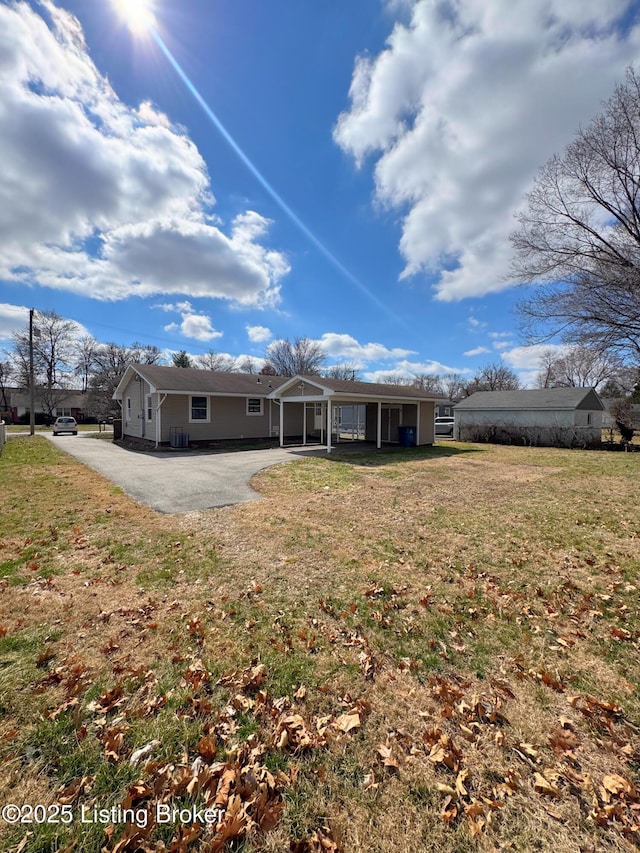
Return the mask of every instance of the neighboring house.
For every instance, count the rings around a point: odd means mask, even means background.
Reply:
[[[604,405],[593,388],[570,388],[494,392],[476,392],[456,405],[454,411],[455,422],[454,437],[463,441],[487,441],[531,445],[577,447],[584,447],[600,445]]]
[[[54,420],[59,416],[71,416],[81,423],[89,414],[86,410],[87,393],[76,389],[65,389],[55,388],[50,390],[35,388],[35,407],[36,417],[42,416]],[[30,391],[20,388],[6,389],[6,395],[9,403],[8,418],[9,422],[18,423],[28,418],[30,409]]]
[[[333,443],[344,439],[343,431],[335,429],[341,422],[341,412],[352,418],[356,410],[363,429],[354,431],[354,438],[375,441],[378,447],[387,442],[399,443],[402,427],[412,428],[416,444],[433,444],[435,396],[410,387],[303,376],[290,378],[148,365],[132,364],[127,368],[113,396],[122,405],[122,435],[154,444],[181,446],[187,443],[207,444],[225,440],[278,438],[281,445],[292,444],[320,443],[330,450]]]
[[[454,410],[456,403],[452,401],[448,401],[446,402],[441,402],[436,405],[435,412],[436,417],[454,417]]]

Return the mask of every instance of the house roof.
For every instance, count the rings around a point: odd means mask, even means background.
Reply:
[[[157,365],[131,364],[127,369],[114,393],[114,398],[119,399],[133,372],[141,376],[149,385],[153,392],[231,396],[274,397],[285,387],[302,381],[317,386],[322,394],[352,399],[378,397],[432,401],[440,398],[435,395],[410,386],[404,386],[325,378],[318,376],[281,377],[230,372],[220,372],[191,368],[180,368]]]
[[[54,388],[50,390],[36,388],[35,392],[36,404],[41,405],[43,396],[46,396],[48,402],[55,402],[57,405],[82,409],[87,401],[87,395],[84,391],[77,389]],[[30,407],[30,391],[19,388],[7,388],[6,390],[11,406],[16,407]]]
[[[287,380],[282,377],[267,376],[229,372],[222,372],[191,368],[183,368],[155,365],[131,364],[127,369],[114,393],[115,398],[119,397],[124,387],[129,381],[132,372],[139,374],[149,385],[153,392],[231,396],[236,395],[243,396],[264,397]]]
[[[454,411],[465,410],[559,410],[559,409],[600,411],[604,409],[602,402],[593,388],[562,387],[558,388],[535,390],[501,391],[478,391],[456,404]]]
[[[352,398],[356,399],[361,397],[366,398],[378,397],[432,401],[441,399],[440,395],[424,391],[413,386],[388,384],[328,378],[320,376],[298,375],[286,379],[281,386],[275,389],[271,396],[276,397],[288,386],[293,385],[302,381],[316,386],[326,395]]]

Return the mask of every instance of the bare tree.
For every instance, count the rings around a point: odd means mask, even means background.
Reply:
[[[233,372],[235,369],[235,360],[230,356],[226,354],[216,352],[209,349],[206,353],[194,357],[194,362],[193,366],[197,367],[201,369],[219,372]]]
[[[9,405],[10,399],[8,394],[8,390],[12,382],[15,382],[15,375],[13,367],[10,361],[0,361],[0,412],[9,412]]]
[[[35,333],[33,339],[34,367],[36,386],[49,389],[67,387],[73,370],[78,327],[73,321],[65,319],[53,311],[35,311],[33,324]],[[27,374],[22,379],[21,385],[28,385],[30,339],[28,328],[13,334],[14,349],[21,374]]]
[[[559,333],[567,341],[613,351],[640,363],[640,79],[633,68],[628,68],[625,83],[618,85],[599,116],[578,134],[562,155],[553,156],[538,174],[523,211],[518,215],[519,227],[512,237],[515,256],[512,272],[518,281],[539,284],[532,296],[521,303],[519,311],[530,340],[548,340]]]
[[[325,370],[324,375],[329,378],[340,379],[350,381],[355,381],[360,379],[358,366],[353,362],[338,362]]]
[[[467,383],[463,376],[458,373],[449,373],[442,376],[442,387],[445,395],[450,402],[458,402],[465,396],[467,396],[465,391]]]
[[[399,386],[411,386],[411,379],[408,375],[400,373],[390,373],[381,376],[381,382],[384,384]]]
[[[238,371],[242,373],[249,374],[256,374],[259,361],[255,359],[250,356],[246,356],[238,363]]]
[[[57,414],[57,410],[62,407],[72,399],[73,390],[60,387],[51,387],[43,386],[38,389],[39,410],[44,416],[47,424],[51,424],[55,419]]]
[[[538,380],[538,387],[544,388],[563,387],[592,387],[597,388],[610,379],[614,379],[624,367],[618,356],[583,346],[577,346],[560,353],[552,351],[544,352],[541,361],[541,368]]]
[[[95,368],[89,384],[89,395],[88,408],[101,418],[109,416],[118,416],[120,412],[118,404],[112,400],[112,396],[128,365],[132,363],[147,364],[155,364],[160,358],[160,352],[157,347],[144,345],[136,341],[130,348],[113,343],[102,344],[97,347],[95,355]]]
[[[321,347],[320,343],[304,337],[299,337],[292,342],[287,339],[274,341],[266,349],[266,359],[275,371],[275,375],[284,376],[294,376],[298,374],[307,375],[319,375],[326,360],[326,356]]]
[[[91,336],[85,336],[76,341],[76,351],[75,374],[81,378],[81,390],[86,391],[89,386],[89,380],[95,365],[95,355],[99,345],[95,338]]]
[[[436,374],[415,374],[411,385],[424,391],[440,395],[444,398],[446,395],[441,377]]]
[[[500,391],[517,390],[522,387],[521,383],[514,371],[500,363],[491,363],[482,367],[471,382],[467,384],[466,391],[467,396],[477,391]]]
[[[145,344],[138,342],[134,342],[129,349],[125,347],[121,348],[127,355],[129,362],[149,365],[158,363],[160,361],[162,354],[158,347],[154,345]]]

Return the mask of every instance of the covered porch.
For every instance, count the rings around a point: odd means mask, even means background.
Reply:
[[[398,444],[406,446],[431,445],[434,440],[434,415],[436,398],[416,389],[400,386],[385,386],[369,383],[296,376],[270,395],[277,403],[279,411],[278,435],[281,447],[300,445],[323,446],[329,454],[336,446],[346,443],[365,443],[379,449],[384,446]]]

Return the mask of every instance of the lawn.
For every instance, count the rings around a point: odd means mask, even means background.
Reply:
[[[110,483],[37,437],[11,437],[0,458],[0,694],[1,803],[27,806],[4,815],[20,822],[0,825],[1,851],[290,851],[294,853],[382,851],[634,851],[640,842],[640,581],[639,454],[551,450],[444,443],[430,449],[300,460],[266,470],[253,481],[263,501],[180,516],[163,516],[136,504]]]

